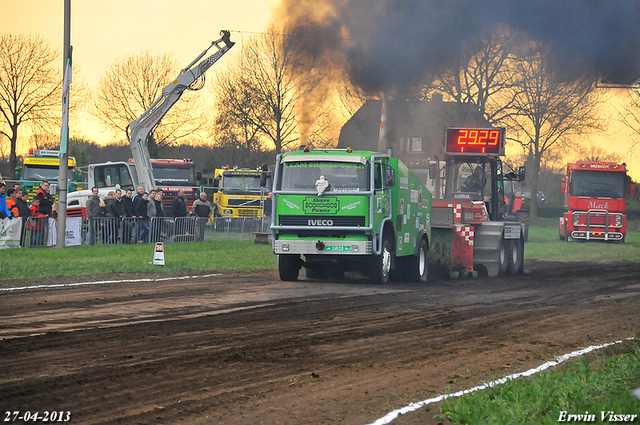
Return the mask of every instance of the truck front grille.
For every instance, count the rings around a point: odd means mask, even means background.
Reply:
[[[332,216],[279,216],[279,224],[282,226],[299,226],[322,227],[365,227],[365,216],[338,216],[340,217]]]
[[[260,205],[260,200],[258,199],[228,199],[228,205],[231,206],[255,207],[259,207]]]

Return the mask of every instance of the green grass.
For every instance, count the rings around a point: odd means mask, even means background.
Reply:
[[[44,248],[5,249],[0,251],[0,287],[4,286],[1,281],[9,279],[32,279],[50,276],[93,275],[143,273],[177,273],[191,271],[276,269],[276,256],[272,253],[270,245],[257,245],[250,241],[219,240],[195,243],[165,244],[165,267],[152,265],[154,245],[79,246],[64,249]],[[525,259],[545,261],[586,261],[595,262],[640,261],[640,232],[628,232],[626,242],[621,244],[591,242],[587,243],[577,242],[569,243],[558,240],[557,219],[533,218],[525,251]]]
[[[249,241],[225,241],[211,242],[164,244],[165,256],[165,266],[158,266],[151,264],[154,254],[154,244],[146,244],[102,246],[81,246],[62,249],[50,248],[7,249],[0,251],[0,287],[6,286],[2,282],[7,279],[38,279],[37,283],[43,283],[47,276],[94,275],[143,273],[176,273],[190,271],[225,270],[243,270],[272,269],[276,268],[276,256],[272,253],[270,245],[259,245]]]
[[[640,346],[634,341],[616,347],[607,354],[583,357],[531,377],[511,381],[501,386],[467,395],[460,398],[446,400],[441,407],[439,418],[454,424],[556,424],[562,411],[568,414],[596,414],[596,423],[609,422],[601,420],[601,412],[613,411],[617,414],[640,414],[640,401],[631,394],[631,390],[640,387]],[[640,422],[637,416],[634,423]]]
[[[530,224],[529,240],[525,247],[525,259],[544,261],[555,261],[570,262],[583,261],[603,263],[621,261],[640,261],[640,232],[634,231],[627,232],[625,243],[597,242],[567,242],[559,240],[558,225],[558,219],[533,218]]]

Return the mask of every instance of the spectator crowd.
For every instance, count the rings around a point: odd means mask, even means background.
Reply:
[[[140,185],[134,195],[132,189],[111,191],[101,199],[98,187],[93,187],[86,201],[87,231],[87,243],[94,246],[99,237],[103,244],[128,243],[145,243],[159,240],[167,234],[190,234],[195,240],[204,241],[204,229],[209,218],[220,216],[218,205],[207,200],[207,194],[203,191],[189,210],[183,190],[179,190],[171,205],[171,217],[166,217],[163,201],[163,193],[161,189],[156,189],[146,192]],[[45,238],[48,232],[49,218],[57,218],[57,206],[50,192],[50,183],[44,180],[29,206],[29,194],[17,184],[13,188],[7,189],[6,185],[0,182],[0,219],[24,218],[30,234],[30,246],[45,246]],[[27,234],[23,229],[22,238]]]

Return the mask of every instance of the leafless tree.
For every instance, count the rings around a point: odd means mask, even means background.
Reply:
[[[529,43],[527,48],[519,51],[519,58],[515,64],[515,70],[518,77],[516,93],[512,107],[513,111],[508,123],[520,134],[519,142],[531,155],[530,169],[526,170],[530,179],[530,187],[532,194],[538,191],[539,171],[545,154],[562,143],[568,142],[577,137],[604,131],[604,126],[600,107],[603,103],[603,93],[596,88],[596,78],[568,79],[549,65],[547,52],[544,46],[536,43]],[[531,202],[531,216],[536,214],[536,202]]]
[[[433,88],[458,103],[475,105],[480,113],[492,124],[501,124],[512,112],[511,108],[518,92],[516,83],[515,70],[513,64],[515,47],[520,39],[519,35],[510,29],[503,27],[498,27],[492,33],[486,34],[477,33],[473,37],[469,37],[459,61],[449,65],[449,70],[438,75],[434,81]]]
[[[8,139],[10,146],[9,168],[13,170],[17,164],[17,147],[19,132],[23,124],[29,129],[37,131],[45,129],[60,119],[61,113],[62,66],[60,53],[53,48],[50,42],[37,35],[11,34],[0,34],[0,135]]]
[[[633,155],[637,155],[636,149],[640,144],[640,85],[636,85],[629,88],[627,92],[627,97],[626,101],[622,107],[618,112],[621,121],[625,126],[631,130],[635,137],[630,144],[630,153]]]
[[[215,89],[216,100],[214,110],[218,112],[217,123],[218,128],[224,128],[234,133],[240,142],[247,146],[253,146],[257,143],[268,149],[275,149],[277,153],[292,147],[298,142],[304,143],[314,136],[319,143],[317,127],[323,121],[318,119],[320,115],[329,113],[329,108],[323,107],[327,98],[331,93],[331,88],[325,84],[328,80],[326,63],[321,62],[323,58],[313,58],[306,55],[300,55],[297,44],[300,40],[272,27],[269,32],[250,39],[242,48],[241,55],[236,57],[225,72],[218,73]]]
[[[117,59],[111,66],[104,77],[101,77],[90,107],[90,112],[102,125],[107,130],[126,139],[127,126],[135,120],[161,95],[162,91],[179,73],[179,67],[172,55],[167,53],[154,57],[147,51],[136,55],[132,55]],[[202,106],[203,100],[193,93],[186,91],[181,98],[167,113],[160,124],[150,135],[147,141],[151,156],[156,156],[162,147],[174,144],[181,139],[196,135],[206,128],[207,122]]]

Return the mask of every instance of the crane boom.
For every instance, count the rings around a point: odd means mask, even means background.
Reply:
[[[185,90],[190,89],[195,90],[200,88],[194,86],[207,70],[229,50],[235,44],[230,39],[229,31],[222,30],[220,39],[216,40],[185,68],[181,71],[177,78],[163,89],[161,94],[138,119],[129,124],[129,139],[138,179],[138,185],[142,185],[148,192],[155,186],[155,181],[149,153],[146,144],[147,138],[174,104],[178,101]],[[204,60],[199,62],[213,46],[217,48],[216,52]]]

